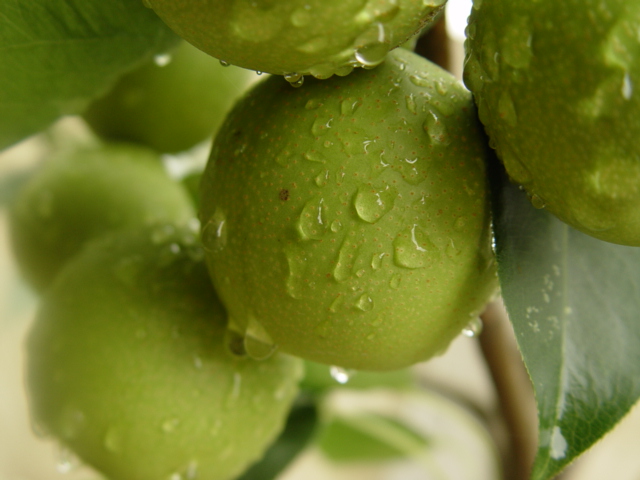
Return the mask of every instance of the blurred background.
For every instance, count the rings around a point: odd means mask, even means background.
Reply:
[[[385,391],[369,391],[365,394],[344,387],[327,398],[328,408],[347,416],[351,411],[387,412],[434,440],[428,453],[415,459],[378,462],[335,462],[316,446],[311,447],[281,474],[279,480],[498,480],[501,476],[499,454],[501,442],[509,442],[499,412],[499,402],[477,338],[460,335],[444,355],[413,369],[425,394],[419,398]],[[51,145],[68,135],[82,139],[91,135],[76,117],[61,120],[50,132],[29,139],[0,154],[0,480],[90,480],[100,478],[98,474],[81,465],[67,452],[51,441],[38,436],[31,427],[23,384],[23,341],[37,307],[37,298],[20,278],[12,259],[7,233],[6,214],[7,203],[26,176],[46,157]],[[562,476],[564,480],[640,479],[640,408],[635,408],[617,428],[585,455]],[[466,18],[471,6],[471,0],[449,0],[443,31],[447,38],[447,61],[454,74],[460,77],[464,58],[463,46]],[[208,150],[204,147],[194,153],[203,162]],[[535,412],[532,405],[530,423],[535,426]],[[525,441],[535,442],[535,437]]]

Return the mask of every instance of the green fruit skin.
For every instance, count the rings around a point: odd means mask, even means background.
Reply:
[[[236,67],[224,67],[217,61],[186,42],[182,42],[177,48],[123,76],[107,94],[92,103],[82,116],[98,135],[111,140],[137,142],[163,153],[173,153],[186,150],[211,137],[217,129],[235,100],[244,90],[256,74]]]
[[[203,0],[146,0],[147,4],[179,35],[200,49],[219,59],[244,68],[281,75],[312,75],[318,78],[327,78],[335,74],[346,75],[356,66],[369,66],[381,63],[389,50],[402,44],[432,21],[443,8],[446,0],[417,1],[413,0],[376,0],[368,2],[361,0],[218,0],[214,2]]]
[[[248,335],[279,346],[283,351],[322,363],[363,370],[389,370],[401,368],[440,353],[485,304],[496,288],[495,264],[491,248],[490,218],[485,169],[488,148],[469,92],[448,73],[411,52],[399,48],[377,69],[358,71],[348,77],[311,82],[296,90],[277,76],[260,83],[234,108],[216,139],[201,184],[201,211],[202,236],[212,277],[221,298],[230,313],[230,323]]]
[[[224,342],[226,315],[213,290],[193,234],[177,231],[166,225],[154,230],[131,231],[100,238],[67,264],[44,297],[27,342],[27,385],[32,414],[37,427],[56,438],[88,464],[114,480],[147,480],[170,479],[173,475],[204,480],[230,480],[242,472],[250,463],[258,459],[281,430],[298,389],[297,384],[302,374],[302,361],[278,354],[263,362],[230,356]]]
[[[636,0],[581,1],[571,0],[560,2],[549,0],[530,1],[493,0],[477,3],[470,17],[466,47],[465,82],[474,95],[481,119],[512,180],[524,186],[535,207],[543,207],[580,231],[605,241],[640,247],[640,98],[635,87],[640,76],[640,44],[637,40],[637,32],[640,27],[640,2]]]
[[[161,221],[186,223],[195,217],[194,209],[189,195],[183,186],[168,177],[157,154],[153,150],[126,144],[113,144],[96,147],[79,149],[54,155],[26,184],[10,208],[10,233],[16,260],[25,279],[39,292],[46,289],[64,263],[79,251],[86,242],[112,230],[135,227]]]

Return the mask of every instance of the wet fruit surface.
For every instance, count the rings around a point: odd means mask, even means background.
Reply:
[[[323,79],[335,74],[346,75],[356,66],[372,66],[381,63],[389,50],[403,43],[431,22],[444,6],[445,0],[303,0],[288,1],[274,0],[219,0],[215,2],[204,1],[145,0],[146,4],[156,12],[178,34],[204,51],[221,60],[245,68],[287,76],[294,83],[303,75],[312,75]]]
[[[640,73],[640,45],[637,40],[637,32],[640,27],[640,2],[615,0],[604,2],[590,1],[502,1],[482,2],[476,0],[468,28],[465,82],[475,95],[481,119],[511,178],[525,187],[535,208],[545,208],[577,229],[602,240],[629,245],[640,245],[640,149],[638,145],[640,102],[636,86]]]
[[[259,356],[275,344],[284,351],[324,363],[359,369],[382,370],[402,367],[438,354],[471,321],[494,291],[496,282],[490,243],[489,215],[484,162],[487,152],[470,94],[450,75],[408,51],[395,50],[383,65],[371,71],[358,71],[348,77],[309,82],[295,90],[277,76],[264,81],[237,105],[220,132],[203,178],[201,208],[202,237],[214,282],[230,314],[231,327],[249,339],[248,352]]]
[[[278,354],[263,362],[231,356],[224,342],[226,315],[213,290],[194,234],[163,225],[154,228],[106,237],[90,245],[65,266],[45,296],[28,339],[27,384],[34,421],[40,431],[54,437],[83,460],[110,478],[143,480],[178,479],[228,480],[236,477],[250,463],[258,459],[283,426],[302,374],[302,361]]]

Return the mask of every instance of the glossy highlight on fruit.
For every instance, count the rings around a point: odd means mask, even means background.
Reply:
[[[318,78],[327,78],[333,75],[346,75],[358,66],[370,67],[381,63],[388,51],[402,44],[431,22],[443,8],[447,0],[218,0],[214,2],[205,0],[176,1],[172,0],[144,0],[176,33],[200,49],[222,61],[245,68],[286,76],[293,83],[298,82],[302,75],[312,75]]]
[[[212,137],[236,98],[243,92],[256,74],[233,66],[224,67],[217,61],[186,42],[181,42],[177,47],[161,55],[157,55],[149,62],[120,78],[116,84],[107,94],[93,102],[82,115],[93,130],[101,136],[110,140],[136,142],[164,153],[174,153],[189,149],[198,143]]]
[[[186,224],[195,217],[191,199],[184,186],[172,180],[164,169],[157,153],[147,148],[128,144],[108,144],[62,151],[54,154],[33,176],[24,187],[11,207],[9,224],[13,250],[23,276],[38,292],[46,289],[62,266],[89,241],[113,230],[131,228],[162,221]]]
[[[165,224],[151,228],[110,235],[94,242],[68,263],[44,296],[27,342],[27,386],[33,420],[40,429],[110,479],[143,480],[173,479],[230,480],[237,477],[250,463],[258,460],[283,427],[302,376],[301,360],[278,354],[263,362],[231,356],[225,343],[226,315],[211,285],[195,234]]]
[[[368,370],[389,370],[403,367],[439,354],[478,313],[496,289],[485,167],[488,150],[469,92],[448,73],[405,49],[396,49],[380,67],[322,81],[310,81],[297,90],[278,77],[271,77],[254,88],[233,110],[218,134],[201,185],[201,210],[202,238],[214,284],[230,314],[230,326],[255,344],[276,345],[286,352],[329,365]]]
[[[546,209],[577,229],[599,239],[625,245],[640,246],[640,99],[637,86],[640,75],[640,46],[637,35],[640,25],[640,2],[623,0],[594,1],[511,0],[475,1],[467,30],[465,82],[474,95],[481,119],[512,180],[525,188],[534,207]]]

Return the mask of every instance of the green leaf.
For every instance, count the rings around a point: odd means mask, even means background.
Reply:
[[[424,451],[428,444],[428,440],[398,420],[386,416],[370,413],[356,415],[334,417],[325,427],[319,441],[320,446],[325,454],[332,460],[341,462],[356,461],[382,461],[395,458],[409,457]]]
[[[166,50],[177,41],[177,37],[139,0],[31,0],[27,2],[20,0],[3,0],[0,15],[0,150],[44,128],[60,116],[79,113],[85,108],[90,100],[105,92],[120,75],[156,53]]]
[[[539,446],[531,478],[537,480],[550,479],[604,435],[627,413],[640,397],[640,261],[640,249],[602,242],[576,231],[545,211],[534,209],[523,192],[502,178],[496,190],[496,244],[502,293],[526,365],[533,382],[538,406],[539,424]]]
[[[309,443],[315,432],[318,418],[315,405],[302,404],[292,408],[283,431],[275,442],[267,451],[262,459],[251,467],[241,476],[236,480],[274,480],[289,464]]]

